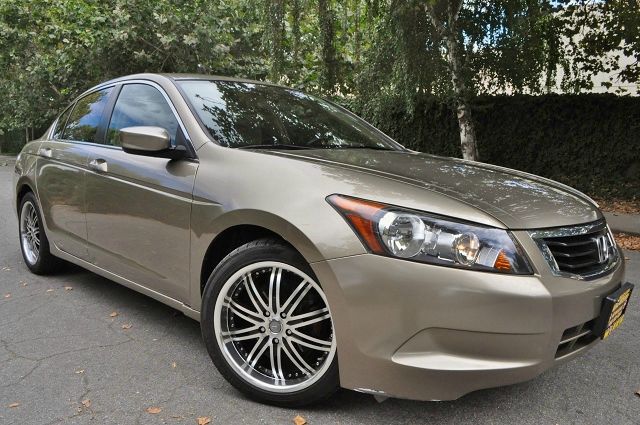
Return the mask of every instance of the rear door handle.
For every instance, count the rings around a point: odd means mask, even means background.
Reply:
[[[40,148],[38,151],[38,153],[41,157],[50,158],[52,157],[52,149],[50,148]]]
[[[108,172],[108,165],[106,160],[102,159],[95,159],[89,162],[89,168],[97,172],[104,173]]]

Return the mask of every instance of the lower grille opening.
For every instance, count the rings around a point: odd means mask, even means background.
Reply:
[[[563,333],[562,337],[557,349],[555,356],[556,359],[563,357],[576,351],[590,344],[599,337],[593,333],[593,330],[595,319],[584,323],[567,329]]]

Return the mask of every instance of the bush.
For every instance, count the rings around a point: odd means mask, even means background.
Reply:
[[[0,154],[15,154],[19,153],[26,143],[26,133],[25,129],[4,130],[0,129]],[[30,129],[30,133],[33,132],[33,139],[37,138],[44,134],[47,129],[47,127]],[[29,139],[31,139],[30,135]]]
[[[605,197],[640,198],[640,98],[600,94],[576,95],[512,96],[480,97],[473,102],[473,112],[479,146],[480,159],[485,162],[538,174],[570,185],[595,196]],[[446,156],[460,156],[459,135],[455,112],[453,106],[426,99],[415,101],[412,111],[407,108],[407,103],[400,99],[385,99],[372,108],[352,107],[392,137],[411,149]]]
[[[23,129],[21,130],[16,130],[4,131],[0,130],[0,154],[17,154],[22,148],[25,144],[25,130]]]

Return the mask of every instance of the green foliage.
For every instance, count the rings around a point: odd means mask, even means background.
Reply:
[[[588,0],[564,0],[565,6],[559,14],[563,24],[563,35],[568,41],[567,54],[571,61],[565,64],[566,78],[563,83],[566,90],[592,89],[593,83],[590,77],[601,72],[609,74],[611,80],[600,83],[608,89],[614,88],[615,92],[622,94],[626,92],[629,86],[637,85],[640,80],[640,2],[636,0],[611,0],[595,2]],[[628,57],[627,61],[621,61],[621,57]]]
[[[117,76],[141,72],[195,72],[267,79],[346,102],[411,147],[459,156],[459,137],[452,108],[454,98],[450,69],[442,42],[427,15],[423,0],[0,0],[0,128],[5,146],[18,146],[10,137],[24,138],[25,128],[42,129],[75,97],[91,85]],[[611,72],[615,77],[604,85],[615,87],[637,84],[640,79],[640,17],[638,0],[499,0],[493,1],[463,0],[456,31],[463,62],[462,73],[470,97],[493,95],[548,94],[558,69],[563,69],[562,90],[573,93],[591,89],[591,77],[600,72]],[[523,163],[517,153],[540,147],[543,129],[548,140],[562,140],[563,152],[577,153],[581,142],[593,154],[597,140],[618,146],[606,158],[618,155],[626,161],[626,151],[637,152],[638,140],[618,128],[619,116],[628,117],[627,124],[637,122],[620,105],[633,100],[608,100],[621,115],[592,114],[587,121],[574,121],[573,133],[555,133],[544,121],[571,112],[558,109],[562,98],[542,96],[538,106],[551,112],[527,109],[534,100],[476,98],[474,111],[481,159],[549,174],[560,172],[542,168],[556,166],[549,157]],[[487,130],[488,113],[507,104],[504,135],[518,134],[519,149],[511,158],[504,157],[515,142],[496,136],[499,130]],[[577,184],[583,188],[607,185],[608,171],[601,175],[596,171],[593,178],[583,177]],[[614,126],[620,139],[604,138],[602,129]],[[587,101],[595,111],[605,100]],[[618,61],[621,54],[631,58],[629,64]],[[429,0],[429,4],[446,4],[448,0]],[[588,107],[565,101],[577,110]],[[582,167],[575,175],[588,176]],[[561,121],[556,128],[567,129]],[[559,177],[570,181],[570,175]]]
[[[619,97],[609,94],[584,94],[580,95],[508,96],[484,96],[476,99],[473,105],[481,157],[490,163],[526,171],[563,182],[593,195],[633,198],[640,194],[640,144],[637,139],[640,132],[640,97]],[[408,113],[404,100],[398,97],[387,97],[380,109],[364,111],[370,121],[398,141],[411,149],[446,156],[460,156],[460,150],[455,113],[451,107],[428,97],[417,98],[414,113]]]
[[[259,14],[250,0],[238,0],[231,4],[205,0],[189,1],[164,0],[144,1],[115,0],[95,1],[69,0],[0,0],[0,63],[4,71],[0,78],[0,91],[3,95],[0,105],[0,128],[9,128],[44,125],[70,99],[95,83],[117,76],[140,72],[212,72],[260,78],[266,77],[267,70],[263,55],[256,58],[254,45],[259,47],[263,29],[259,21]]]

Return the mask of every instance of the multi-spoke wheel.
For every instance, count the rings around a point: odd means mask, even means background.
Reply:
[[[24,260],[29,269],[36,274],[45,274],[54,271],[62,261],[51,255],[49,248],[49,242],[43,230],[41,216],[35,196],[31,193],[28,193],[22,198],[19,209],[19,223],[20,245]]]
[[[317,401],[333,393],[338,385],[337,377],[336,346],[330,309],[322,289],[314,279],[308,265],[293,249],[279,242],[271,240],[260,240],[240,247],[225,258],[212,274],[203,295],[202,322],[203,335],[213,361],[226,378],[239,389],[259,400],[282,405],[299,405]]]
[[[30,201],[28,201],[23,203],[21,214],[20,227],[20,232],[22,248],[25,256],[25,260],[30,264],[34,264],[38,261],[40,246],[40,226],[35,205]]]

